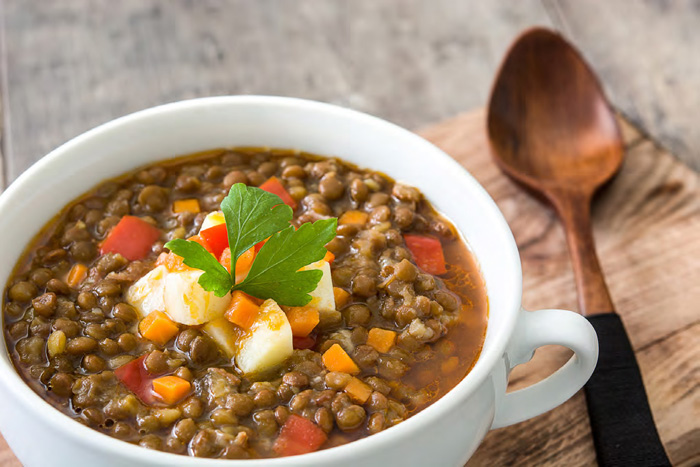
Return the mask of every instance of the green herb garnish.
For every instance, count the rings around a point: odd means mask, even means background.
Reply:
[[[184,264],[204,271],[198,282],[205,290],[213,292],[220,297],[232,290],[239,290],[261,299],[271,298],[281,305],[292,306],[304,306],[312,299],[309,293],[315,289],[322,276],[322,272],[318,270],[298,271],[303,267],[322,259],[326,253],[325,245],[336,236],[337,218],[331,218],[303,224],[297,230],[289,223],[293,216],[293,211],[278,196],[260,189],[240,184],[234,184],[221,206],[227,228],[229,247],[231,251],[231,274],[224,268],[211,253],[198,243],[179,239],[168,242],[165,246],[183,259]],[[235,262],[243,253],[258,243],[269,238],[256,256],[246,278],[241,283],[235,284]]]

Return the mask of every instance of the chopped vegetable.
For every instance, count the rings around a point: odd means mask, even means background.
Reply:
[[[158,264],[155,268],[142,277],[127,290],[126,295],[126,301],[138,310],[141,317],[145,317],[154,311],[161,311],[166,309],[164,300],[165,278],[169,273],[167,267],[162,264]],[[182,268],[187,267],[181,264]],[[177,255],[171,255],[177,258]]]
[[[235,268],[236,272],[236,283],[243,281],[247,275],[255,258],[255,248],[250,248],[237,259]],[[230,272],[231,257],[230,248],[227,247],[223,252],[219,260],[222,265]]]
[[[107,253],[119,253],[127,259],[133,261],[142,259],[150,253],[153,243],[160,237],[161,233],[157,228],[145,221],[135,216],[124,216],[114,228],[109,233],[100,248],[100,253],[103,255]]]
[[[250,296],[243,292],[237,290],[232,293],[232,300],[224,316],[232,323],[237,325],[244,329],[249,329],[252,325],[256,318],[260,307]]]
[[[218,318],[207,323],[201,328],[202,332],[209,336],[220,348],[229,359],[234,357],[236,350],[236,344],[237,340],[240,335],[240,328],[237,327],[225,318]]]
[[[341,372],[354,375],[360,373],[360,369],[340,345],[336,343],[331,346],[322,356],[323,365],[330,371]]]
[[[182,199],[174,201],[173,206],[173,212],[176,213],[188,212],[196,214],[200,212],[200,207],[198,199]]]
[[[69,287],[75,289],[78,287],[87,276],[88,272],[88,267],[80,263],[76,263],[70,270],[67,277],[66,282]]]
[[[228,237],[226,224],[220,224],[209,228],[200,232],[199,236],[206,241],[209,246],[208,250],[218,259],[226,248],[228,248]]]
[[[273,447],[275,451],[281,456],[289,456],[305,454],[318,450],[327,440],[327,435],[321,428],[311,421],[296,414],[291,414],[286,421],[280,430],[280,433]]]
[[[293,337],[307,337],[320,321],[318,309],[308,306],[304,307],[290,307],[287,312],[287,316],[292,330]]]
[[[304,337],[293,337],[293,349],[312,349],[316,344],[316,338],[312,336],[308,336]]]
[[[357,378],[353,377],[344,389],[344,390],[352,400],[358,404],[364,404],[369,398],[372,392],[372,388]]]
[[[157,401],[152,385],[153,377],[146,368],[144,362],[148,354],[125,364],[114,370],[115,376],[133,393],[144,403],[150,405]]]
[[[354,210],[350,211],[347,211],[342,214],[337,222],[341,225],[350,224],[365,225],[368,219],[368,214],[361,211]]]
[[[153,311],[139,323],[139,330],[142,336],[162,346],[164,345],[178,333],[179,329],[177,325],[164,313],[160,311]]]
[[[237,343],[238,347],[235,357],[236,365],[245,375],[264,372],[278,366],[286,361],[293,354],[293,338],[290,325],[285,314],[274,300],[268,299],[261,305],[255,320],[248,331],[242,334]]]
[[[379,328],[373,328],[368,332],[367,345],[369,345],[379,352],[386,353],[393,347],[396,339],[396,332]]]
[[[170,272],[180,271],[190,269],[189,267],[184,264],[182,257],[175,254],[171,252],[162,252],[158,257],[156,261],[156,266],[163,266]]]
[[[436,275],[440,275],[447,272],[445,262],[442,246],[439,239],[421,235],[405,234],[404,239],[408,248],[412,254],[417,265],[424,271],[430,274]]]
[[[287,205],[293,209],[296,209],[297,205],[296,201],[294,200],[281,183],[276,177],[271,177],[258,188],[268,192],[276,195]]]
[[[169,317],[175,322],[187,325],[199,325],[223,316],[231,301],[231,295],[227,293],[220,297],[213,292],[206,291],[200,284],[203,271],[196,269],[189,269],[184,271],[168,273],[164,276],[163,297],[164,306],[162,309],[166,311]]]
[[[351,294],[345,290],[341,288],[337,287],[333,287],[333,290],[335,305],[337,309],[344,307],[348,303],[350,299]]]
[[[191,386],[190,382],[177,376],[170,375],[157,378],[152,381],[154,392],[160,397],[162,401],[169,405],[173,405],[181,400],[190,392]]]
[[[323,261],[325,261],[329,263],[331,263],[334,261],[335,257],[335,256],[332,252],[328,251],[327,251],[323,259]]]

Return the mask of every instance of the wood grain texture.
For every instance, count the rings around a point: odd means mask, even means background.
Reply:
[[[593,219],[599,255],[617,310],[624,320],[639,362],[659,432],[674,465],[696,465],[700,460],[700,430],[696,422],[700,417],[700,343],[697,338],[700,325],[697,303],[700,299],[700,271],[697,267],[697,255],[700,250],[700,177],[623,122],[627,159],[620,174],[598,197],[593,210]],[[421,134],[438,145],[465,166],[495,199],[508,221],[520,250],[524,276],[523,304],[527,309],[553,308],[576,309],[576,291],[563,231],[553,212],[518,188],[499,171],[489,156],[485,136],[484,113],[476,111],[424,130]],[[468,466],[513,465],[583,466],[596,463],[583,394],[579,393],[559,408],[521,424],[491,432],[470,461]],[[515,369],[511,376],[511,388],[525,387],[547,376],[569,358],[571,351],[555,346],[539,349],[532,361]]]
[[[510,41],[520,30],[534,24],[550,23],[539,0],[505,3],[408,0],[305,0],[292,2],[281,0],[204,0],[200,1],[176,0],[59,0],[48,2],[4,0],[9,98],[7,105],[11,127],[7,176],[11,180],[51,149],[91,127],[136,110],[181,99],[224,94],[272,94],[308,98],[335,103],[372,113],[412,128],[444,119],[466,109],[480,107],[486,101],[490,83],[499,61]]]
[[[700,3],[696,0],[678,0],[674,1],[652,0],[634,2],[597,0],[583,2],[568,0],[542,0],[555,25],[578,46],[599,74],[613,102],[630,120],[650,134],[665,147],[696,170],[700,170],[700,128],[697,124],[696,112],[700,105],[700,62],[697,58],[700,47]]]

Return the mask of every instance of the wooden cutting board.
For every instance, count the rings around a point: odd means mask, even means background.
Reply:
[[[660,434],[674,465],[697,465],[700,460],[700,274],[700,177],[621,120],[627,148],[627,160],[619,176],[598,198],[594,207],[595,234],[601,261],[615,303],[625,322],[640,365]],[[495,199],[512,229],[520,250],[524,276],[524,306],[529,309],[548,308],[576,309],[576,295],[573,276],[562,229],[551,211],[525,194],[502,175],[490,159],[485,136],[485,112],[479,111],[459,116],[421,131],[422,135],[436,144],[466,167]],[[583,393],[579,393],[557,409],[526,422],[489,433],[482,445],[467,466],[518,465],[582,466],[596,464]],[[570,352],[555,345],[537,350],[534,360],[513,370],[510,386],[517,388],[529,385],[547,376],[569,358]],[[20,465],[0,437],[0,467]]]

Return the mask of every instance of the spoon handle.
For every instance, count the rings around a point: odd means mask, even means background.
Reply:
[[[587,317],[597,333],[599,342],[599,358],[595,371],[585,387],[586,398],[598,463],[602,466],[631,466],[646,467],[671,465],[662,445],[654,422],[641,375],[634,352],[622,322],[618,314],[612,312]]]
[[[585,386],[586,398],[598,463],[602,467],[615,466],[655,467],[671,465],[659,437],[653,418],[635,354],[622,321],[614,309],[595,250],[590,213],[590,196],[580,195],[560,197],[555,204],[565,226],[577,284],[580,312],[586,316],[597,332],[599,343],[599,359],[593,375]]]

